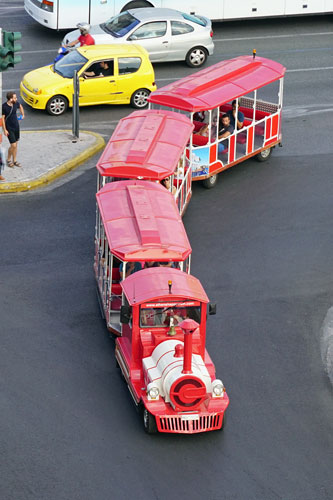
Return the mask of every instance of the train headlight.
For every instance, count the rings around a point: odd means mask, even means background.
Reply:
[[[216,398],[218,397],[223,398],[224,396],[225,389],[223,384],[221,380],[217,379],[212,382],[212,396]]]
[[[159,389],[154,383],[150,383],[147,387],[147,392],[148,400],[158,400],[159,398]]]

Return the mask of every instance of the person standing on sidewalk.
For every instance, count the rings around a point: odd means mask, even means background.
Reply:
[[[17,96],[15,92],[9,91],[6,96],[7,98],[7,102],[2,104],[2,122],[4,135],[7,136],[10,143],[10,146],[8,150],[7,163],[10,168],[16,166],[21,167],[20,163],[16,161],[17,151],[17,145],[19,140],[20,134],[20,129],[17,114],[17,110],[19,109],[21,113],[22,119],[24,119],[24,110],[22,105],[18,101]]]
[[[0,133],[0,181],[4,181],[5,179],[2,175],[2,170],[3,170],[5,165],[3,164],[5,163],[4,150],[2,146],[1,145],[2,137]]]

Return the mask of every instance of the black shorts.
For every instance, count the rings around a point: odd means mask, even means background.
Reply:
[[[19,140],[20,136],[20,130],[18,129],[7,129],[8,131],[8,139],[11,144],[14,143],[15,143]]]

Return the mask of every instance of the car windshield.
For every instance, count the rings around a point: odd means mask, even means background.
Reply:
[[[57,62],[54,65],[54,71],[60,75],[65,78],[73,78],[75,70],[79,71],[86,63],[87,59],[75,50],[70,52]]]
[[[141,22],[133,16],[127,11],[112,18],[105,23],[102,23],[100,26],[103,30],[115,37],[119,38],[124,36],[136,26]]]
[[[172,325],[176,326],[184,320],[184,319],[189,318],[194,320],[200,324],[201,312],[200,302],[183,302],[181,303],[164,303],[144,304],[141,306],[140,317],[140,327],[146,328],[171,326]]]

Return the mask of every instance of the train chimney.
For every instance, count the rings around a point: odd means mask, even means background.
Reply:
[[[195,321],[191,319],[187,318],[181,322],[178,326],[184,331],[184,360],[182,374],[192,374],[192,335],[195,330],[199,327],[199,324]]]

